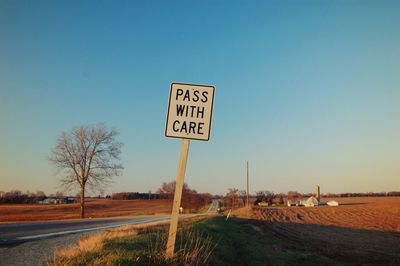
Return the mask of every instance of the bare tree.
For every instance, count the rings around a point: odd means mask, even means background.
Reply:
[[[172,182],[163,182],[161,186],[157,191],[158,194],[160,194],[160,197],[166,199],[172,199],[174,196],[176,182],[174,181],[170,181]],[[190,191],[190,189],[186,182],[184,183],[182,191],[182,193],[186,193],[186,192]]]
[[[236,199],[238,191],[240,191],[236,188],[229,188],[228,191],[227,195],[226,193],[226,198],[227,198],[231,206],[231,209],[233,209],[235,204]]]
[[[247,201],[247,191],[245,190],[241,190],[239,191],[238,192],[238,196],[241,198],[243,206],[245,206]]]
[[[287,194],[287,199],[290,200],[294,200],[296,201],[301,199],[302,197],[302,195],[296,191],[289,191]]]
[[[182,191],[182,196],[181,207],[187,212],[191,212],[196,211],[207,204],[210,200],[211,195],[203,193],[197,193],[196,189],[191,189],[187,183],[184,183]],[[174,193],[175,191],[176,181],[172,181],[170,182],[163,182],[161,186],[157,191],[160,196],[160,198],[165,199],[173,199]],[[152,195],[149,190],[149,195]]]
[[[78,186],[80,190],[80,216],[84,219],[85,211],[85,190],[87,186],[93,190],[100,189],[109,183],[112,176],[119,175],[123,169],[122,165],[118,163],[122,144],[115,139],[117,133],[114,129],[108,130],[104,124],[99,124],[95,126],[89,126],[85,125],[73,128],[70,132],[63,132],[57,140],[56,145],[49,156],[49,160],[62,172],[61,185],[68,189]]]
[[[274,201],[274,200],[276,197],[275,193],[271,191],[265,191],[265,197],[266,203],[267,201],[269,205],[272,205]]]
[[[37,191],[34,196],[33,202],[34,201],[36,203],[40,201],[43,201],[46,197],[45,193],[42,191]]]
[[[271,191],[266,190],[264,191],[260,191],[256,192],[256,200],[254,204],[255,205],[256,205],[260,202],[265,202],[269,204],[270,205],[272,205],[274,200],[276,197],[276,195]]]
[[[276,196],[278,199],[278,204],[280,205],[284,205],[284,199],[285,195],[282,193],[277,194]]]
[[[65,197],[64,196],[63,192],[59,191],[57,191],[55,195],[55,196],[57,199],[61,199]]]

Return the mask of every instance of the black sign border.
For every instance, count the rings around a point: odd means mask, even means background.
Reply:
[[[167,113],[166,123],[165,130],[165,136],[171,138],[185,139],[196,140],[205,141],[209,141],[211,133],[212,121],[213,112],[214,106],[215,90],[215,86],[211,85],[203,84],[196,84],[188,83],[173,82],[170,86],[170,90],[168,106]],[[185,85],[201,87],[211,87],[213,91],[212,103],[211,106],[210,123],[209,127],[208,138],[206,139],[202,139],[186,137],[182,137],[170,136],[167,135],[167,131],[169,115],[171,100],[172,92],[172,88],[174,84],[179,85]]]

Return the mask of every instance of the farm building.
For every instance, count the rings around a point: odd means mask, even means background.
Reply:
[[[55,198],[50,197],[43,200],[44,201],[39,201],[39,204],[63,204],[74,203],[76,202],[75,198],[71,197],[57,198]]]
[[[319,201],[313,196],[310,197],[306,199],[300,200],[288,200],[287,202],[287,206],[299,206],[312,207],[317,206],[319,205]]]
[[[298,206],[299,202],[300,201],[291,200],[287,200],[287,206],[290,206],[288,207],[293,206]]]
[[[319,201],[313,196],[309,197],[308,199],[304,200],[301,201],[301,205],[302,205],[306,207],[312,207],[317,206],[319,205]]]

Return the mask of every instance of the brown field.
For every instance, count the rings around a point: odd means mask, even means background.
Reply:
[[[342,205],[336,207],[322,206],[312,208],[296,207],[259,208],[254,210],[254,218],[262,222],[262,227],[280,238],[298,243],[307,248],[320,251],[324,255],[346,262],[357,263],[369,263],[381,265],[400,265],[400,197],[383,197],[377,198],[362,197],[358,198],[339,198],[335,199]]]
[[[88,199],[86,203],[85,216],[93,218],[118,216],[137,215],[167,214],[171,212],[172,204],[170,200],[121,200],[99,199]],[[0,222],[34,221],[44,220],[73,219],[79,218],[79,213],[80,207],[78,202],[74,204],[51,204],[47,205],[39,204],[0,204]]]

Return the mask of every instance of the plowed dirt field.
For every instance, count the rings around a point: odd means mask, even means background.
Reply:
[[[93,218],[106,217],[120,216],[139,215],[166,214],[171,212],[172,206],[171,200],[122,200],[100,199],[86,199],[86,205],[85,216]],[[75,219],[79,218],[79,214],[80,206],[78,202],[73,204],[0,204],[0,222],[9,222],[30,221],[47,220],[70,219]]]
[[[308,248],[320,251],[325,255],[344,262],[381,265],[400,265],[400,197],[383,197],[381,198],[342,198],[334,199],[341,204],[336,207],[327,206],[309,207],[284,207],[255,209],[253,214],[256,219],[261,221],[262,228],[281,238],[298,243]],[[325,201],[332,199],[321,199]]]

